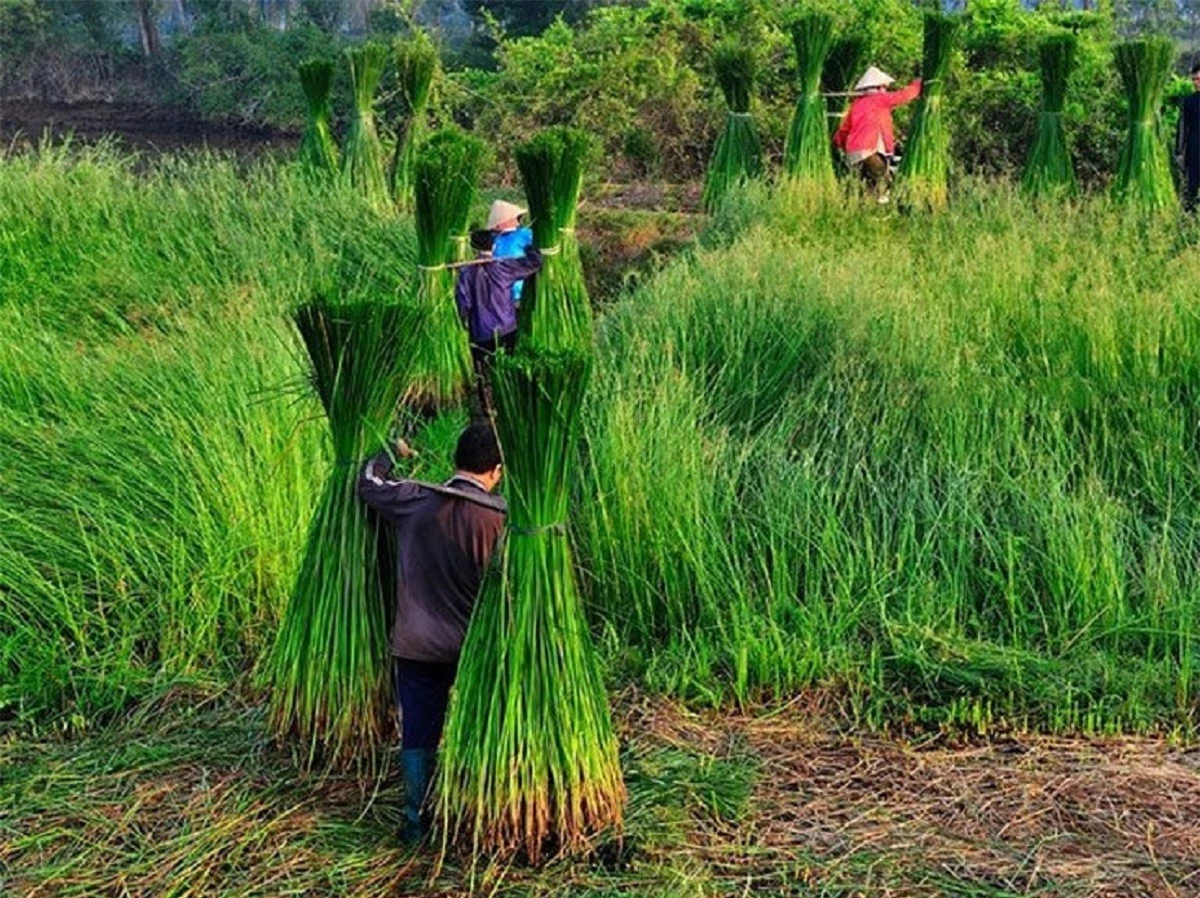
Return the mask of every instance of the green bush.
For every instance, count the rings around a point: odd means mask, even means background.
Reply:
[[[588,128],[603,149],[609,178],[646,177],[682,181],[701,177],[724,118],[724,105],[707,71],[716,44],[733,35],[755,48],[760,76],[752,108],[769,158],[779,161],[796,96],[796,70],[787,30],[795,14],[815,10],[833,14],[839,34],[859,36],[867,46],[863,64],[878,64],[902,81],[919,73],[922,37],[920,7],[909,0],[802,0],[788,5],[759,0],[649,0],[641,4],[603,5],[555,19],[541,33],[506,33],[495,21],[465,48],[442,47],[447,76],[438,79],[430,112],[438,124],[456,123],[476,130],[497,148],[505,179],[516,178],[509,149],[542,127],[564,124]],[[0,88],[10,93],[36,93],[60,82],[64,72],[77,73],[76,94],[89,67],[108,80],[140,72],[162,99],[186,106],[206,118],[298,128],[304,121],[303,99],[293,72],[297,61],[314,55],[338,59],[347,39],[337,27],[336,4],[304,4],[307,11],[282,32],[248,16],[244,7],[219,3],[202,5],[194,33],[174,35],[157,66],[147,67],[118,38],[129,23],[114,12],[98,17],[98,5],[75,0],[46,7],[28,0],[0,3]],[[945,102],[954,173],[1014,176],[1023,164],[1040,100],[1037,46],[1051,27],[1066,27],[1079,35],[1078,67],[1072,80],[1064,120],[1082,184],[1094,186],[1111,178],[1123,132],[1123,100],[1111,53],[1118,32],[1147,26],[1104,4],[1099,12],[1062,12],[1058,3],[1025,10],[1020,0],[972,0],[962,13],[961,50],[955,54]],[[389,37],[412,26],[396,6],[370,17],[371,36]],[[336,119],[350,106],[348,77],[339,69],[333,103]],[[390,128],[398,107],[385,72],[380,121]],[[909,129],[912,106],[896,113],[901,135]]]
[[[316,25],[302,24],[283,32],[252,25],[236,30],[205,29],[181,39],[174,47],[176,78],[169,95],[207,118],[250,124],[269,124],[299,129],[305,124],[307,113],[304,97],[296,73],[297,62],[313,57],[341,59],[338,43]],[[333,105],[335,119],[344,118],[351,106],[349,76],[341,63],[335,73]]]

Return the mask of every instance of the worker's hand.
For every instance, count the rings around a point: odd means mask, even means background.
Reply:
[[[394,454],[397,459],[408,459],[417,457],[420,454],[415,450],[402,438],[398,438],[395,443],[394,448]]]

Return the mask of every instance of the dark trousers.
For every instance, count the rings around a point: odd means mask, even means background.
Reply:
[[[512,352],[516,345],[517,331],[495,337],[489,341],[471,344],[471,351],[475,372],[476,387],[472,402],[472,417],[477,419],[490,417],[493,409],[492,404],[491,375],[495,353],[499,351]]]
[[[1193,167],[1188,165],[1186,172],[1185,183],[1184,206],[1186,211],[1191,212],[1195,212],[1197,208],[1197,200],[1200,195],[1200,166]]]
[[[418,750],[437,751],[446,715],[450,691],[456,675],[456,664],[436,663],[393,658],[393,684],[401,719],[401,748],[405,751]]]

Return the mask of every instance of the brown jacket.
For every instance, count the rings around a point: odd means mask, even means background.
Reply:
[[[442,486],[392,478],[392,463],[385,453],[368,460],[358,480],[358,496],[391,525],[397,573],[394,623],[391,636],[391,655],[409,660],[445,663],[456,663],[482,578],[504,526],[506,506],[502,498],[491,494],[471,478],[455,477]]]

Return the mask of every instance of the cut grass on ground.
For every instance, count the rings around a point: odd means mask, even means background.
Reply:
[[[737,895],[854,896],[1182,896],[1200,892],[1200,753],[1135,739],[1089,742],[1037,738],[978,745],[907,744],[832,731],[815,701],[747,714],[690,713],[673,704],[630,693],[616,704],[631,805],[624,842],[605,845],[590,863],[560,863],[540,872],[478,865],[474,893],[519,896],[733,896]],[[304,778],[264,737],[263,710],[233,697],[176,690],[84,741],[0,742],[0,876],[16,896],[71,896],[464,895],[472,889],[469,871],[452,862],[432,880],[432,854],[409,855],[396,844],[401,790],[394,774],[385,781]]]

